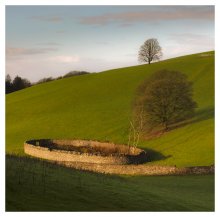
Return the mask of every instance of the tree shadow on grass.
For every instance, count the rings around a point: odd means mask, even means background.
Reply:
[[[196,123],[202,121],[207,120],[214,117],[215,113],[214,115],[214,107],[209,107],[207,108],[198,110],[197,112],[196,110],[195,116],[193,118],[186,120],[173,124],[169,127],[169,131],[177,128],[183,127],[190,124]]]
[[[147,133],[143,134],[142,136],[144,140],[151,140],[157,138],[158,138],[171,131],[188,125],[196,123],[213,118],[215,116],[214,107],[212,106],[213,107],[208,107],[204,109],[200,109],[196,111],[194,117],[190,118],[186,120],[171,124],[167,130],[165,130],[161,127],[153,128]]]
[[[147,158],[148,158],[147,162],[158,161],[167,159],[171,157],[173,156],[171,155],[164,156],[166,155],[164,155],[160,152],[156,151],[152,149],[147,148],[143,148],[143,149],[147,154]]]

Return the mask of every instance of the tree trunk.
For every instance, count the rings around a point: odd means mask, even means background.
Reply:
[[[164,125],[165,131],[168,131],[168,123],[166,122],[164,122]]]

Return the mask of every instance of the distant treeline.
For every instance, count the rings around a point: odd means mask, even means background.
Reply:
[[[15,77],[13,81],[10,76],[11,75],[7,75],[6,77],[5,84],[5,88],[6,94],[9,93],[23,89],[31,86],[31,82],[28,80],[24,78],[22,78],[18,76]]]
[[[43,83],[48,82],[55,80],[59,80],[60,79],[69,77],[82,75],[87,74],[89,74],[89,72],[83,71],[71,71],[69,72],[63,76],[55,77],[57,78],[49,77],[43,78],[38,81],[34,83],[32,83],[27,79],[17,76],[12,80],[10,76],[11,75],[7,75],[6,77],[5,84],[5,90],[6,94],[23,89],[34,85]]]

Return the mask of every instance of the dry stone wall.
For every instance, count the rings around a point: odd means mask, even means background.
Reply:
[[[117,164],[121,164],[138,163],[145,160],[146,156],[145,154],[140,152],[136,155],[130,156],[126,155],[112,156],[105,156],[95,155],[87,153],[81,153],[73,151],[59,150],[54,149],[50,150],[49,148],[35,145],[25,141],[24,146],[24,152],[29,155],[40,158],[56,161],[77,162],[91,163],[104,164],[111,164],[109,165]],[[65,144],[65,140],[53,140],[54,142],[58,142],[61,144]],[[83,145],[82,141],[79,141],[82,143],[76,143],[74,140],[73,145]],[[30,142],[32,143],[34,142],[32,141]]]
[[[111,174],[132,175],[147,175],[151,176],[158,175],[179,175],[200,174],[213,174],[214,172],[214,166],[205,166],[189,167],[181,168],[169,166],[151,166],[146,164],[134,165],[117,165],[91,164],[87,163],[71,162],[57,162],[58,164],[77,169],[90,171],[107,174]]]
[[[108,157],[89,155],[85,153],[81,154],[74,152],[58,150],[50,150],[47,148],[30,144],[26,142],[24,145],[24,149],[25,153],[32,156],[49,160],[57,163],[58,164],[77,169],[90,171],[108,174],[114,174],[137,175],[175,175],[198,174],[213,174],[215,169],[213,165],[211,166],[204,166],[190,167],[180,168],[173,166],[156,166],[144,164],[127,164],[128,160],[126,157],[120,156],[122,157],[106,156]]]

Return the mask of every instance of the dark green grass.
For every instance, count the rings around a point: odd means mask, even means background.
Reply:
[[[112,176],[78,171],[42,161],[34,159],[11,156],[7,156],[6,159],[6,210],[9,211],[214,211],[214,175],[196,176],[157,176],[153,177],[141,176],[135,176],[131,177],[125,176]]]
[[[159,69],[177,70],[187,74],[188,78],[194,83],[194,100],[199,104],[195,118],[186,125],[167,133],[159,138],[155,138],[149,141],[143,140],[140,141],[140,147],[147,149],[151,149],[158,154],[153,156],[156,164],[184,166],[203,165],[209,165],[214,163],[214,52],[210,52],[206,57],[196,54],[163,61],[149,65],[143,65],[112,70],[101,73],[72,77],[38,85],[10,94],[6,95],[6,149],[7,153],[14,153],[24,155],[23,150],[23,143],[25,140],[42,138],[67,139],[77,138],[82,139],[89,139],[114,142],[126,144],[128,141],[129,123],[135,91],[139,84],[151,74]]]

